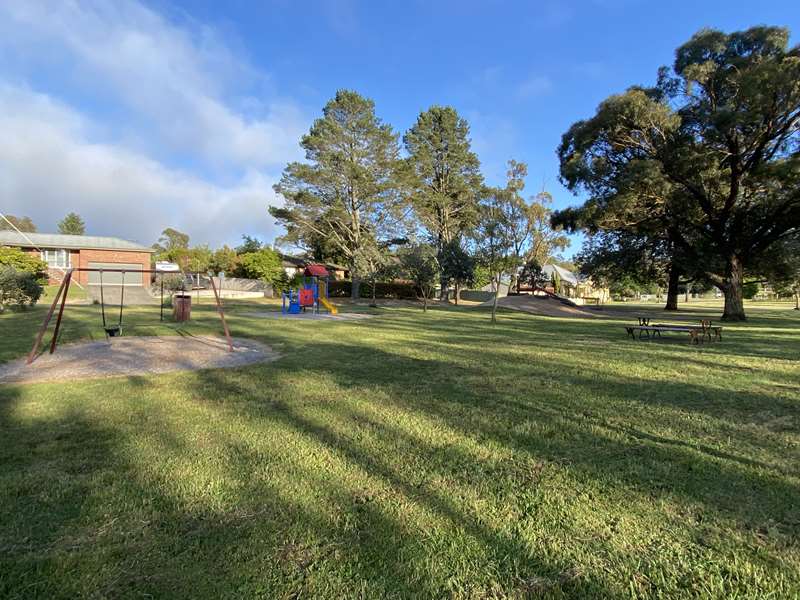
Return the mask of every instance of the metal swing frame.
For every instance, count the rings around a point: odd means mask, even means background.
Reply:
[[[107,338],[122,335],[122,320],[124,301],[124,281],[125,273],[148,274],[163,274],[162,272],[150,269],[143,270],[81,268],[70,268],[62,281],[38,331],[32,348],[27,357],[26,364],[30,365],[37,358],[44,335],[55,312],[56,307],[60,305],[50,346],[49,353],[53,355],[57,346],[67,296],[74,272],[100,272],[101,309],[103,326]],[[107,326],[104,302],[102,272],[113,272],[122,273],[122,284],[119,315],[117,326]],[[218,313],[222,324],[228,347],[228,352],[233,352],[234,348],[228,325],[225,316],[222,301],[212,276],[211,281]],[[204,275],[200,272],[188,272],[183,275]],[[163,321],[163,287],[162,289],[161,317]],[[109,333],[109,328],[114,329],[116,333]]]

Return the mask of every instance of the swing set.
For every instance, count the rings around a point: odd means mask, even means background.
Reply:
[[[34,344],[27,358],[26,364],[30,364],[36,359],[44,335],[59,303],[59,307],[52,339],[50,345],[49,353],[54,354],[57,345],[68,292],[74,272],[95,272],[99,273],[102,324],[106,338],[121,336],[123,331],[124,284],[126,273],[135,273],[139,275],[157,273],[163,275],[162,271],[147,270],[103,269],[93,268],[72,268],[67,270],[50,307],[37,334]],[[118,317],[115,323],[107,319],[105,303],[103,277],[104,273],[121,273],[121,288]],[[210,279],[219,316],[221,320],[229,351],[233,353],[233,343],[226,320],[220,296],[212,276]],[[161,319],[163,322],[163,281],[161,291]],[[197,272],[184,274],[195,276],[204,274]]]

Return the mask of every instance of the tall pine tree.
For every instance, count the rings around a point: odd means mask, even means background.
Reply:
[[[434,106],[419,115],[417,121],[404,137],[404,145],[409,155],[407,162],[411,179],[412,202],[417,218],[426,229],[440,256],[446,246],[476,224],[478,216],[478,203],[483,185],[478,156],[471,150],[468,123],[451,107]],[[441,273],[442,298],[447,298],[449,281],[446,273]]]
[[[294,162],[286,166],[280,182],[273,187],[286,201],[284,207],[270,207],[269,212],[288,232],[281,240],[313,250],[318,249],[320,238],[347,262],[353,280],[352,297],[358,298],[362,267],[369,252],[385,238],[394,236],[396,224],[399,218],[402,197],[399,190],[398,175],[400,166],[398,136],[375,115],[374,102],[353,91],[341,90],[323,108],[323,116],[315,121],[309,132],[301,141],[308,163]]]

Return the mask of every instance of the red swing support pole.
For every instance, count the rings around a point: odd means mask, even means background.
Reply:
[[[71,280],[72,268],[67,272],[67,276],[63,279],[52,303],[38,332],[33,346],[26,360],[26,364],[31,364],[35,359],[44,334],[55,310],[55,308],[61,298],[63,292],[65,300],[66,296],[65,288],[70,278]],[[63,311],[63,302],[62,304],[62,313]],[[59,321],[60,319],[60,313],[59,314]]]
[[[214,293],[218,312],[220,316],[222,322],[225,335],[228,343],[229,351],[233,353],[233,346],[232,341],[227,323],[225,317],[220,297],[218,293],[217,288],[212,275],[210,279]]]
[[[57,345],[62,317],[72,277],[72,271],[70,270],[66,276],[64,289],[54,331],[49,353],[53,354]]]

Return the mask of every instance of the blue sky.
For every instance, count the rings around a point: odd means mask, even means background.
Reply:
[[[378,114],[402,133],[431,104],[450,104],[470,121],[474,145],[489,183],[501,183],[509,157],[529,164],[528,192],[548,189],[559,208],[578,201],[558,184],[555,149],[563,132],[576,120],[590,116],[601,99],[634,84],[652,84],[658,67],[671,62],[675,48],[703,26],[735,31],[758,23],[790,26],[796,44],[800,27],[800,6],[795,2],[650,2],[630,0],[589,0],[582,2],[418,2],[293,1],[255,2],[245,0],[181,2],[123,0],[61,3],[7,0],[0,4],[0,195],[0,211],[30,215],[43,231],[50,230],[71,209],[85,216],[90,234],[124,236],[150,245],[166,225],[189,232],[193,243],[236,244],[243,232],[269,240],[279,233],[266,212],[266,205],[281,202],[270,189],[286,162],[302,158],[296,142],[338,88],[352,88],[375,100]]]

